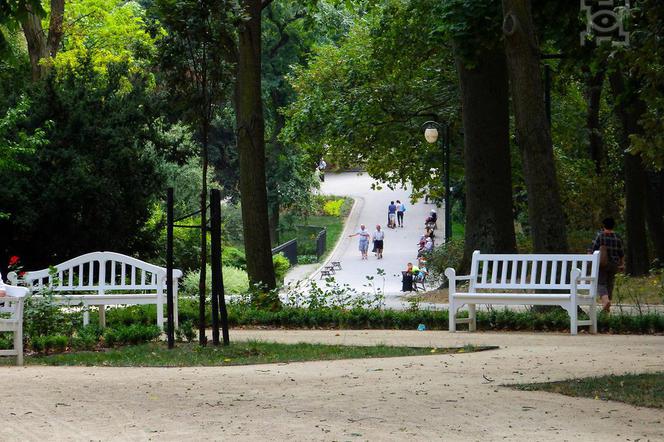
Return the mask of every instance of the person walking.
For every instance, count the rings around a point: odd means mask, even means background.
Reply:
[[[378,260],[383,258],[384,238],[385,233],[381,230],[381,226],[377,223],[376,229],[373,233],[374,249]]]
[[[592,244],[592,251],[600,251],[600,264],[598,280],[598,294],[602,303],[604,312],[610,312],[611,302],[616,272],[624,270],[624,251],[621,238],[613,231],[615,224],[614,219],[609,217],[602,220],[602,229],[597,235]]]
[[[394,202],[395,201],[391,201],[388,207],[388,228],[396,228],[396,215],[397,207]]]
[[[400,202],[400,200],[396,201],[397,210],[396,215],[397,213],[397,218],[398,226],[402,228],[403,228],[403,223],[404,213],[406,210],[405,204]]]
[[[368,259],[368,248],[370,236],[371,236],[367,230],[365,225],[361,223],[360,229],[355,233],[348,236],[350,237],[359,236],[358,248],[361,253],[361,259],[364,260]]]

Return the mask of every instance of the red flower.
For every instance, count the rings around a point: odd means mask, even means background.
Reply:
[[[22,278],[25,274],[27,272],[23,271],[19,271],[21,272],[18,272],[18,276]]]
[[[21,259],[17,256],[11,256],[9,260],[9,266],[14,266],[18,264],[20,260]]]

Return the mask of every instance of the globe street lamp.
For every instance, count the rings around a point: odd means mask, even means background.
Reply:
[[[446,243],[450,240],[452,231],[451,227],[450,174],[450,147],[449,143],[450,139],[450,129],[448,124],[444,123],[440,123],[433,121],[427,121],[422,126],[424,130],[424,135],[427,142],[433,144],[437,142],[439,138],[439,131],[444,130],[441,144],[444,158],[442,179],[445,191],[444,196],[445,205],[444,210],[444,239]]]

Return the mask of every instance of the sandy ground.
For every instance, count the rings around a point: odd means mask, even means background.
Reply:
[[[271,331],[233,330],[232,339],[259,339],[289,342],[327,342],[351,344],[379,343],[444,347],[471,343],[500,345],[501,349],[479,353],[365,360],[350,360],[252,366],[201,368],[92,368],[2,367],[0,371],[2,382],[0,440],[391,440],[518,440],[539,441],[562,440],[664,440],[664,411],[590,399],[577,399],[549,393],[515,391],[502,384],[563,379],[598,374],[652,371],[664,369],[664,337],[630,336],[485,333],[451,335],[445,332],[377,331]]]

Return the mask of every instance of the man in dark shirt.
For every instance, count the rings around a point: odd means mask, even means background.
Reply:
[[[621,238],[613,231],[615,226],[615,222],[613,218],[605,218],[603,221],[603,229],[599,232],[592,245],[592,251],[602,250],[600,248],[605,246],[608,260],[605,266],[600,265],[598,281],[598,293],[602,302],[603,308],[606,312],[610,312],[611,301],[615,278],[615,274],[624,269],[624,252]]]

